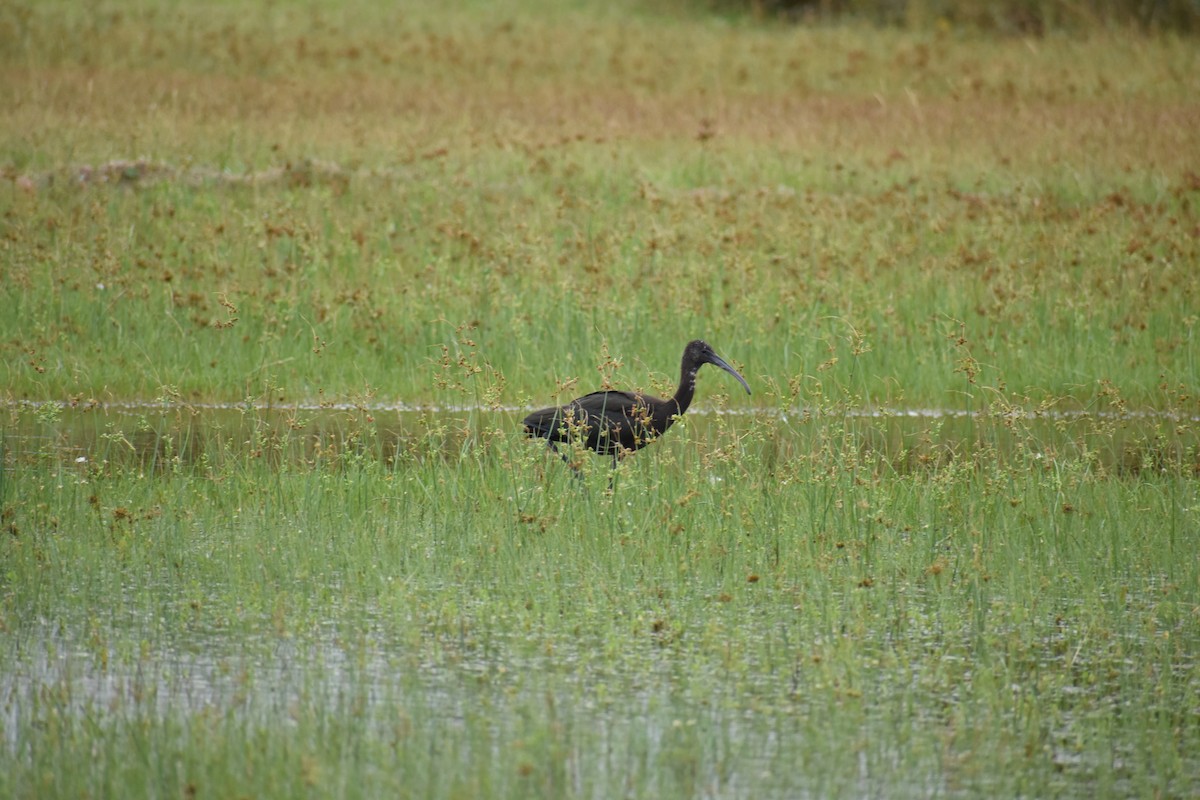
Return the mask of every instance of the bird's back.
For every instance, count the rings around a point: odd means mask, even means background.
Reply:
[[[632,415],[642,402],[639,396],[623,391],[597,391],[579,398],[563,406],[549,407],[532,412],[524,420],[524,425],[530,435],[560,439],[558,435],[563,426],[595,426],[604,418],[614,420]]]

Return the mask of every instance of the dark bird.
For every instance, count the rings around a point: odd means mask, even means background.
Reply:
[[[742,376],[720,357],[704,341],[696,340],[689,343],[683,352],[680,383],[673,397],[665,399],[643,394],[618,391],[598,391],[576,399],[565,405],[535,411],[524,419],[526,435],[547,439],[549,446],[557,452],[556,443],[579,441],[595,453],[612,456],[614,468],[618,458],[624,453],[639,450],[662,435],[689,408],[695,393],[696,374],[703,364],[713,364],[734,376],[750,395],[750,388]],[[569,459],[560,453],[569,464]]]

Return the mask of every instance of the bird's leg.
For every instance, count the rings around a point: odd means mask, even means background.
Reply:
[[[572,471],[577,479],[582,480],[583,478],[582,472],[573,464],[567,455],[559,450],[554,441],[547,439],[548,447],[561,457],[563,460]]]

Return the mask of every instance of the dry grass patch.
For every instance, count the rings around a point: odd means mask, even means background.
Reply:
[[[263,163],[276,147],[293,156],[374,161],[444,148],[500,148],[580,136],[680,143],[724,135],[829,159],[901,149],[921,162],[984,159],[1036,167],[1068,161],[1094,168],[1177,170],[1196,154],[1188,135],[1198,122],[1199,70],[1194,49],[1178,39],[1105,34],[1038,41],[873,31],[851,27],[763,29],[703,21],[532,10],[502,18],[418,10],[389,12],[356,4],[337,14],[304,9],[180,10],[182,20],[150,7],[26,8],[21,23],[7,28],[15,40],[0,87],[10,159],[48,164],[142,156]]]

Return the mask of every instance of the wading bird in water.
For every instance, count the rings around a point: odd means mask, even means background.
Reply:
[[[694,340],[686,346],[682,358],[680,383],[673,397],[665,399],[643,394],[618,391],[598,391],[576,399],[565,405],[535,411],[525,418],[524,427],[528,436],[545,438],[550,448],[559,452],[555,444],[579,441],[587,448],[599,454],[611,456],[615,468],[619,457],[624,453],[639,450],[663,434],[689,408],[695,393],[696,374],[703,364],[713,364],[734,376],[750,394],[750,388],[742,376],[720,357],[704,341]],[[565,454],[560,453],[564,460],[571,464]]]

